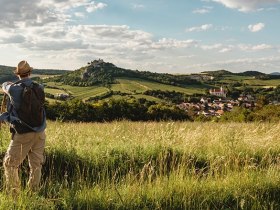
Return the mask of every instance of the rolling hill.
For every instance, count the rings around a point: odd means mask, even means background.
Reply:
[[[191,79],[188,75],[176,75],[164,73],[155,73],[147,71],[142,71],[120,68],[111,63],[104,62],[103,60],[95,60],[87,64],[88,65],[77,70],[72,72],[68,72],[67,74],[51,79],[50,81],[62,82],[64,84],[78,86],[82,87],[85,86],[91,86],[99,84],[106,86],[112,84],[118,83],[117,78],[127,78],[140,79],[153,82],[175,86],[179,86],[190,85],[197,84],[195,85],[201,84],[199,81]]]
[[[270,73],[270,75],[280,75],[280,72],[272,72],[274,73]]]
[[[231,86],[237,89],[248,88],[266,88],[280,86],[280,80],[279,75],[270,75],[255,71],[248,71],[240,73],[233,73],[227,70],[207,71],[198,74],[182,75],[177,75],[164,73],[155,73],[147,71],[142,71],[126,69],[118,67],[111,63],[105,62],[99,59],[89,62],[88,65],[74,71],[55,70],[45,69],[34,69],[34,75],[40,78],[40,82],[44,83],[47,96],[49,101],[52,102],[58,99],[66,99],[59,97],[73,98],[89,102],[101,100],[118,99],[138,99],[143,98],[149,101],[160,102],[173,102],[177,100],[184,100],[189,97],[201,96],[211,88],[223,86],[229,87]],[[13,72],[14,67],[0,66],[0,82],[15,79]]]
[[[146,71],[142,71],[120,68],[111,63],[104,62],[103,60],[96,60],[91,62],[86,66],[75,71],[66,73],[66,74],[42,80],[47,85],[46,92],[51,93],[55,99],[55,95],[60,94],[59,91],[63,91],[65,95],[68,94],[75,98],[85,101],[94,101],[102,99],[134,98],[136,99],[140,98],[144,98],[151,101],[159,102],[164,101],[163,97],[154,97],[149,91],[159,90],[165,92],[176,92],[176,94],[182,93],[186,97],[195,94],[203,94],[209,86],[204,84],[197,80],[191,79],[189,75],[178,75],[154,73]]]
[[[184,98],[191,96],[196,96],[203,95],[209,88],[224,86],[228,87],[232,86],[238,89],[246,88],[262,88],[275,87],[280,84],[280,78],[276,75],[270,75],[255,71],[249,71],[238,73],[233,73],[227,70],[207,71],[198,74],[180,75],[157,73],[146,71],[131,70],[118,67],[111,63],[105,62],[100,59],[89,62],[87,66],[82,67],[78,70],[44,80],[48,88],[45,90],[54,95],[60,91],[70,95],[75,98],[87,101],[105,100],[113,98],[115,99],[124,98],[144,98],[148,100],[159,102],[173,100],[166,98],[166,95],[179,97]],[[52,89],[55,86],[59,91]]]

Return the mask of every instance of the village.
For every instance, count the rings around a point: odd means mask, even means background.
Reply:
[[[211,100],[211,98],[203,97],[202,97],[198,103],[188,102],[184,102],[178,105],[178,107],[182,109],[187,111],[190,114],[194,116],[197,115],[202,115],[206,117],[219,117],[225,113],[226,112],[232,111],[233,108],[237,106],[242,107],[247,109],[251,109],[255,107],[257,105],[256,102],[255,98],[250,95],[245,95],[241,94],[237,100],[235,100],[227,98],[227,92],[221,85],[220,89],[210,89],[209,92],[210,95],[219,97],[219,99]]]

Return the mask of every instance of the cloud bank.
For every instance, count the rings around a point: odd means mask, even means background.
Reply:
[[[214,2],[220,3],[227,7],[232,9],[236,9],[242,12],[249,12],[254,11],[265,6],[269,6],[279,4],[280,2],[279,0],[211,0]]]

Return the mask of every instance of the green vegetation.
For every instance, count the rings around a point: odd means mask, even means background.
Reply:
[[[280,80],[279,75],[269,75],[254,71],[249,71],[241,73],[233,73],[227,70],[209,71],[194,75],[178,75],[155,73],[144,71],[133,70],[120,68],[111,63],[104,62],[103,60],[95,60],[75,71],[51,70],[34,70],[35,78],[38,82],[45,84],[48,101],[54,103],[56,98],[57,94],[69,94],[69,98],[73,98],[88,102],[96,102],[100,100],[107,101],[113,99],[117,100],[122,99],[127,100],[144,98],[150,101],[160,103],[179,103],[187,100],[191,102],[193,98],[198,98],[204,95],[208,95],[209,88],[219,88],[221,85],[228,89],[228,95],[236,100],[240,94],[246,89],[252,89],[255,94],[261,94],[266,96],[271,101],[275,96],[271,97],[272,91],[266,91],[270,88],[274,88],[280,84]],[[0,66],[0,83],[9,80],[15,79],[13,72],[13,67]],[[170,92],[176,92],[176,96],[174,99],[170,98]],[[162,94],[151,94],[151,92],[159,92]],[[197,80],[192,79],[197,77]]]
[[[14,68],[6,66],[4,66],[0,65],[0,83],[2,84],[4,82],[9,81],[13,81],[17,79],[17,77],[13,74]]]
[[[47,81],[61,82],[68,85],[85,87],[86,86],[91,86],[99,84],[106,86],[117,83],[116,78],[135,78],[149,81],[154,82],[176,86],[196,84],[200,84],[200,82],[190,79],[188,75],[178,75],[154,73],[147,71],[142,71],[125,69],[117,67],[114,64],[105,62],[102,60],[95,60],[85,67],[83,67],[73,72],[67,73],[66,75],[60,76],[53,78],[51,78]]]
[[[15,67],[6,66],[0,65],[0,83],[2,84],[3,82],[10,81],[16,81],[17,79],[17,78],[14,74]],[[45,76],[62,75],[69,71],[64,70],[46,69],[34,69],[33,72],[36,76],[40,77],[42,76],[47,77]]]
[[[122,97],[118,98],[113,98],[89,103],[78,100],[72,100],[61,102],[47,103],[46,105],[47,117],[52,120],[72,121],[81,122],[106,122],[116,120],[123,120],[123,119],[135,121],[155,121],[168,120],[211,121],[222,122],[226,121],[231,122],[279,122],[280,118],[280,106],[276,105],[267,105],[266,99],[263,97],[259,98],[258,106],[253,109],[246,109],[242,107],[234,107],[231,112],[227,112],[219,118],[215,117],[201,118],[201,116],[194,115],[191,109],[187,112],[175,105],[150,101],[144,98],[132,99],[128,99]],[[168,93],[173,95],[173,92]]]
[[[229,71],[225,70],[218,70],[214,71],[205,71],[201,73],[206,74],[208,74],[212,76],[217,77],[227,75],[233,75],[233,73]]]
[[[56,120],[57,119],[65,121],[90,122],[103,122],[117,120],[121,120],[125,119],[134,121],[163,120],[186,120],[189,118],[186,112],[174,105],[157,104],[154,102],[150,102],[143,98],[135,100],[113,99],[106,101],[102,101],[94,103],[85,103],[79,100],[75,100],[63,102],[58,103],[58,102],[46,104],[47,117],[52,120]]]
[[[279,189],[280,183],[279,157],[280,152],[279,137],[280,124],[252,123],[248,124],[240,123],[184,123],[178,122],[140,123],[123,122],[101,123],[70,123],[48,122],[47,135],[46,162],[43,170],[42,187],[38,194],[30,194],[24,190],[22,192],[16,202],[2,191],[0,193],[0,209],[220,209],[280,209]],[[8,129],[6,126],[1,133],[0,155],[2,159],[9,142],[9,136]],[[23,189],[27,180],[26,162],[21,166],[21,173]],[[3,170],[1,170],[0,186],[3,190]]]
[[[223,116],[222,114],[221,119],[219,119],[219,121],[244,122],[256,121],[261,122],[280,122],[280,106],[274,105],[268,105],[254,111],[239,107],[235,107],[231,112],[226,112]]]
[[[66,85],[61,84],[61,83],[50,82],[46,84],[46,92],[55,95],[61,93],[66,93],[72,95],[75,99],[84,100],[84,101],[91,97],[103,94],[109,91],[109,89],[105,87],[101,86],[82,87]]]
[[[235,73],[225,70],[202,72],[202,74],[190,75],[177,75],[154,73],[146,71],[130,70],[117,67],[114,64],[105,62],[102,60],[96,60],[89,63],[85,66],[75,71],[60,76],[48,78],[42,81],[47,85],[56,84],[69,93],[75,98],[90,102],[94,102],[99,100],[118,99],[135,99],[144,98],[155,102],[178,103],[186,101],[186,98],[198,97],[204,95],[208,95],[208,89],[223,86],[228,89],[229,95],[235,99],[242,93],[244,89],[253,88],[254,92],[261,92],[265,95],[270,94],[260,89],[274,88],[280,84],[280,79],[272,75],[268,75],[255,71],[249,71],[241,73]],[[71,90],[78,89],[83,90],[84,94],[80,95]],[[176,92],[176,97],[173,99],[165,96],[170,95],[170,92]],[[161,94],[153,94],[157,91],[161,92]]]
[[[63,84],[60,82],[45,82],[46,92],[51,94],[56,95],[60,93],[68,93],[76,99],[86,101],[90,101],[94,102],[99,100],[108,99],[117,96],[122,96],[118,99],[125,99],[125,96],[136,99],[140,98],[144,98],[151,101],[160,102],[170,102],[157,97],[152,97],[145,92],[149,90],[154,91],[163,91],[167,93],[173,91],[177,92],[187,97],[195,94],[202,95],[205,91],[204,86],[189,85],[184,87],[173,86],[144,80],[140,79],[126,78],[116,78],[117,83],[105,87],[101,85],[87,86],[88,87],[72,86]],[[183,96],[181,101],[185,100]]]

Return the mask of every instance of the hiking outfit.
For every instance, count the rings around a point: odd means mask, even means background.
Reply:
[[[35,83],[28,77],[22,79],[15,83],[7,82],[3,83],[2,88],[4,92],[8,95],[9,99],[7,105],[7,111],[0,116],[0,120],[7,121],[10,125],[10,130],[12,134],[12,138],[6,153],[3,164],[4,165],[7,188],[8,190],[13,192],[18,193],[20,189],[20,182],[18,172],[18,168],[25,158],[28,156],[30,171],[29,177],[28,186],[31,190],[36,190],[39,186],[41,175],[41,171],[42,165],[44,161],[44,153],[46,134],[45,136],[46,120],[46,115],[44,110],[43,113],[43,120],[41,125],[33,127],[23,122],[19,117],[18,111],[22,105],[23,99],[22,95],[25,88],[23,87],[31,87]],[[43,88],[40,84],[40,87],[43,93]]]

